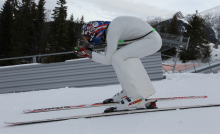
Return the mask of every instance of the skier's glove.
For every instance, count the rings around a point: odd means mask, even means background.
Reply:
[[[92,56],[92,51],[94,51],[90,48],[83,47],[81,48],[80,49],[75,51],[75,54],[80,57],[90,58],[91,60]]]
[[[92,57],[92,52],[93,52],[92,48],[86,48],[85,51],[89,56],[90,60]]]

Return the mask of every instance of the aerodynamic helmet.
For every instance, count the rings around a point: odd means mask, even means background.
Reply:
[[[101,38],[105,31],[105,30],[110,23],[110,21],[92,21],[87,23],[86,23],[82,26],[81,30],[81,34],[86,41],[90,44],[93,45],[98,45],[103,44],[99,41],[101,41]]]

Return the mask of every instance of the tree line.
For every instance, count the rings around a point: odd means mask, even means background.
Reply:
[[[206,23],[205,19],[198,14],[198,11],[196,11],[196,13],[191,16],[188,21],[188,23],[184,32],[183,31],[183,36],[186,37],[190,37],[190,40],[187,51],[186,49],[180,49],[178,56],[183,63],[187,62],[188,61],[202,59],[206,59],[210,57],[211,57],[211,53],[212,51],[208,43],[210,43],[208,40],[208,35],[206,29]],[[177,25],[177,20],[178,20],[176,15],[175,14],[171,20],[170,25],[167,27],[164,26],[166,25],[163,25],[158,29],[157,30],[164,33],[168,33],[176,35],[180,35]],[[177,52],[175,47],[161,53],[165,55],[175,56]],[[163,56],[162,55],[162,59],[166,59],[169,57]]]
[[[34,0],[23,0],[20,2],[16,0],[6,0],[3,6],[0,11],[0,59],[5,58],[26,56],[44,54],[63,52],[68,52],[72,50],[77,44],[77,39],[80,39],[80,29],[84,22],[84,18],[83,16],[79,19],[74,20],[73,14],[70,15],[70,18],[67,18],[67,11],[66,0],[57,0],[57,6],[52,12],[52,17],[50,18],[51,11],[46,9],[45,6],[46,0],[40,0],[36,4]],[[55,62],[61,62],[66,60],[75,58],[77,56],[74,54],[64,55],[50,56],[47,58],[43,57],[38,59],[38,62],[44,62],[48,63]],[[32,62],[32,58],[28,59],[16,60],[4,61],[0,61],[0,66],[18,64],[24,63],[28,63]]]
[[[78,43],[78,39],[82,39],[80,32],[81,27],[85,21],[83,16],[79,19],[74,20],[73,14],[67,19],[67,11],[66,0],[57,0],[57,6],[52,12],[52,20],[50,20],[51,11],[46,9],[45,6],[46,0],[40,0],[36,4],[34,0],[23,0],[20,2],[16,0],[6,0],[3,6],[0,11],[0,59],[5,58],[24,56],[43,54],[55,53],[62,52],[68,52],[72,50],[76,45]],[[190,37],[190,40],[188,50],[182,49],[179,54],[179,58],[184,62],[192,60],[196,60],[202,58],[207,58],[211,56],[211,52],[207,39],[208,37],[205,29],[206,23],[204,19],[197,12],[192,15],[187,24],[185,32],[184,31],[183,36]],[[68,59],[72,59],[78,57],[74,54],[65,55],[49,56],[48,58],[42,57],[38,59],[38,62],[44,62],[49,63],[56,62],[60,62],[64,61]],[[174,15],[169,26],[170,27],[161,26],[157,31],[178,35],[179,33],[177,26],[177,17],[178,16]],[[31,59],[0,61],[0,66],[7,65],[19,64],[24,63],[29,63],[33,60]],[[162,53],[162,54],[174,56],[176,55],[176,48],[173,48]],[[161,57],[164,59],[167,57]]]

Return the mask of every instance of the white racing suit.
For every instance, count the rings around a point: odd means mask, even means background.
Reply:
[[[123,16],[115,18],[110,24],[108,28],[106,32],[107,32],[106,38],[107,44],[107,49],[104,55],[96,52],[92,52],[92,60],[99,63],[110,65],[112,65],[115,70],[118,79],[122,87],[122,89],[126,91],[128,97],[147,98],[152,95],[156,92],[143,65],[140,58],[150,55],[156,52],[160,49],[162,45],[162,41],[160,36],[155,30],[151,33],[143,38],[136,40],[122,48],[117,51],[118,41],[121,40],[128,40],[140,38],[153,30],[153,28],[146,22],[134,17]]]

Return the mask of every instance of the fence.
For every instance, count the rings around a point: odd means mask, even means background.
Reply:
[[[193,63],[187,64],[178,64],[175,69],[173,66],[175,64],[162,64],[163,72],[164,73],[218,73],[219,70],[220,72],[220,61],[219,59],[211,60],[210,59],[211,58],[206,59],[202,59],[195,61],[191,62]]]
[[[217,73],[218,69],[219,71],[220,65],[220,60],[218,59],[214,60],[207,61],[203,63],[198,62],[196,65],[196,62],[193,66],[193,67],[186,69],[182,71],[178,71],[181,73],[186,73],[184,72],[191,73],[212,73],[210,72],[215,73]]]
[[[37,63],[36,60],[37,57],[41,57],[55,55],[68,54],[75,53],[73,52],[61,52],[63,53],[58,53],[48,54],[38,55],[26,56],[20,57],[8,58],[0,59],[0,61],[8,60],[19,59],[32,58],[33,63]]]
[[[89,59],[83,60],[75,60],[67,62],[54,63],[48,64],[40,64],[29,66],[25,66],[6,68],[0,68],[0,93],[5,93],[20,92],[38,90],[52,89],[66,87],[66,86],[71,87],[82,87],[101,86],[105,85],[118,84],[117,78],[113,68],[109,65],[104,65],[96,63]],[[162,53],[158,52],[154,54],[143,58],[141,60],[145,68],[148,73],[151,80],[159,80],[163,79],[162,68],[161,54]]]

